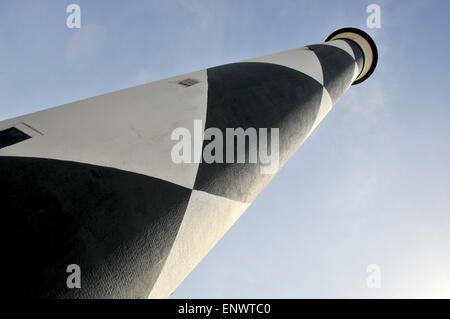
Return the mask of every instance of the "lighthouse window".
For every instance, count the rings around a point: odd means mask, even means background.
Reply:
[[[194,79],[189,78],[185,79],[177,83],[183,86],[188,87],[196,84],[200,82],[200,81]]]
[[[31,137],[18,129],[14,127],[13,127],[0,131],[0,149],[17,143],[21,142],[30,138],[32,138]]]

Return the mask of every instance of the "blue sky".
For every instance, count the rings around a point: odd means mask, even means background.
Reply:
[[[450,1],[207,1],[121,1],[53,1],[0,1],[0,120],[120,89],[204,68],[320,42],[332,32],[344,26],[359,27],[373,36],[380,54],[378,67],[369,80],[350,89],[305,143],[227,234],[174,293],[175,298],[327,297],[450,297],[450,126],[448,41]],[[82,28],[78,30],[66,28],[66,6],[71,3],[80,4],[82,14]],[[381,289],[369,289],[366,285],[366,266],[377,263],[381,269]],[[381,6],[381,29],[368,29],[366,8],[371,2]]]

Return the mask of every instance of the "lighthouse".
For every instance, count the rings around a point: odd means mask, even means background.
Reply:
[[[0,142],[1,210],[3,214],[7,244],[6,262],[7,274],[12,278],[10,290],[16,296],[36,298],[167,298],[225,234],[350,87],[366,80],[373,72],[377,63],[377,51],[374,41],[363,31],[351,27],[333,32],[325,42],[198,71],[94,97],[14,118],[0,122]]]

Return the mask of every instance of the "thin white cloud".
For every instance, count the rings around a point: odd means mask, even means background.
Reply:
[[[69,67],[73,69],[85,69],[97,61],[95,60],[101,59],[101,54],[105,53],[103,48],[106,40],[106,30],[101,26],[93,24],[87,24],[76,30],[72,30],[73,34],[69,40],[64,53],[65,60]]]

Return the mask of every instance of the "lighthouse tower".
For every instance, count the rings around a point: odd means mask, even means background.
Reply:
[[[5,236],[9,239],[5,262],[12,285],[9,290],[16,296],[45,298],[167,298],[221,238],[322,120],[350,86],[366,80],[374,70],[377,62],[377,51],[373,40],[361,30],[346,28],[334,32],[325,42],[178,76],[67,104],[0,122],[0,146],[1,206]],[[176,148],[181,139],[180,130],[201,138],[191,149],[191,161],[174,159],[174,155],[183,157],[186,150]],[[229,130],[242,133],[244,143],[225,141]],[[275,161],[269,164],[260,154],[268,156]],[[205,159],[204,153],[213,154],[214,160]],[[211,143],[215,143],[215,150],[211,153]]]

